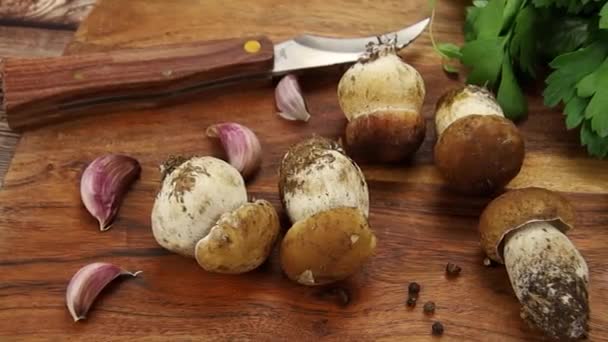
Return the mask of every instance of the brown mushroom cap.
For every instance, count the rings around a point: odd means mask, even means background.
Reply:
[[[426,122],[422,116],[414,112],[402,113],[404,112],[392,112],[377,112],[366,115],[359,116],[352,121],[348,123],[345,135],[346,145],[348,150],[355,158],[372,161],[385,162],[395,162],[403,160],[410,156],[418,150],[424,139],[426,131]]]
[[[524,141],[517,128],[511,121],[497,115],[470,115],[454,121],[440,136],[435,147],[435,162],[439,170],[450,186],[457,191],[467,194],[487,194],[503,187],[519,173],[524,159]]]
[[[327,284],[344,279],[355,273],[374,252],[376,245],[376,239],[362,211],[356,208],[348,208],[344,207],[327,210],[295,223],[287,232],[281,244],[280,255],[281,266],[286,275],[292,280],[304,285],[313,286]]]
[[[480,218],[479,226],[481,246],[489,258],[500,263],[504,263],[503,258],[504,237],[510,232],[520,228],[525,224],[536,221],[547,221],[564,233],[574,227],[575,219],[575,212],[570,202],[556,193],[542,188],[524,188],[507,192],[492,201],[485,209]]]
[[[252,203],[245,203],[238,208],[221,216],[214,227],[210,230],[209,234],[197,243],[195,249],[195,257],[199,265],[207,271],[230,274],[235,274],[247,272],[258,267],[267,259],[278,236],[280,229],[280,224],[278,215],[272,204],[264,200],[258,200]]]

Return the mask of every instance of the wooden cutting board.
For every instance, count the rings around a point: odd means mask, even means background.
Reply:
[[[163,108],[111,113],[24,133],[0,195],[0,340],[99,340],[248,340],[261,341],[372,340],[431,341],[431,323],[437,319],[445,325],[444,341],[511,341],[543,339],[519,319],[519,308],[504,267],[484,268],[476,228],[478,215],[491,198],[459,196],[448,191],[433,167],[432,152],[435,136],[432,121],[434,103],[443,92],[459,83],[443,74],[426,33],[403,56],[422,72],[428,91],[424,112],[429,124],[426,141],[411,163],[396,166],[362,165],[371,191],[371,224],[378,238],[377,254],[355,277],[336,285],[348,292],[351,301],[345,306],[327,289],[301,287],[287,280],[281,273],[276,252],[260,269],[238,277],[205,273],[194,261],[167,252],[158,246],[151,235],[149,214],[159,183],[158,165],[170,154],[224,155],[219,145],[203,136],[206,127],[219,121],[237,121],[254,129],[264,145],[263,170],[248,186],[249,195],[270,200],[281,212],[277,186],[278,163],[289,145],[314,134],[338,138],[346,126],[335,96],[339,70],[314,72],[301,77],[312,118],[307,124],[286,122],[275,115],[272,84],[268,82],[206,92],[194,100]],[[319,0],[300,1],[103,0],[83,24],[67,53],[267,33],[275,42],[301,32],[350,36],[382,33],[424,18],[426,0],[407,1]],[[530,118],[519,124],[526,138],[527,156],[522,173],[508,187],[543,186],[560,192],[574,203],[579,215],[577,228],[569,235],[590,264],[591,341],[608,340],[608,162],[587,158],[574,132],[566,132],[560,112],[545,110],[538,95],[530,97]],[[127,197],[112,230],[102,233],[79,201],[79,179],[84,166],[98,155],[109,152],[124,153],[137,157],[143,166],[142,176]],[[97,301],[85,322],[73,323],[65,307],[64,294],[68,280],[82,265],[98,261],[113,262],[131,270],[143,270],[142,276],[113,284]],[[441,2],[435,29],[440,40],[459,42],[465,1]],[[424,316],[421,303],[413,310],[406,308],[407,284],[413,280],[422,284],[420,303],[432,300],[438,305],[433,318]],[[444,276],[445,263],[454,262],[463,267],[462,276],[449,282]]]

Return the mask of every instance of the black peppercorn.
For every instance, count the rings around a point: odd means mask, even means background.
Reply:
[[[426,302],[423,307],[423,312],[428,315],[430,315],[434,314],[435,310],[435,303],[431,301],[427,302]]]
[[[459,275],[461,271],[461,267],[452,263],[448,263],[446,267],[446,274],[449,276],[457,276]]]
[[[443,325],[439,322],[434,322],[432,326],[432,335],[436,336],[440,336],[443,335],[444,331],[444,329]]]
[[[416,296],[419,294],[420,290],[420,286],[419,284],[415,282],[411,282],[408,287],[408,292],[410,296]]]
[[[411,295],[407,300],[406,305],[407,303],[407,306],[412,308],[416,306],[417,299],[415,297],[411,297]]]

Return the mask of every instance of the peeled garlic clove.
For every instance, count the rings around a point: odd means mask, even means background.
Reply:
[[[110,263],[98,262],[84,266],[73,276],[68,285],[66,293],[66,303],[69,311],[75,322],[85,318],[88,311],[98,295],[110,282],[120,276],[125,275],[136,277],[141,271],[132,273]]]
[[[254,174],[261,165],[262,152],[261,145],[255,133],[245,126],[235,123],[221,123],[210,126],[206,131],[207,137],[219,138],[228,156],[229,163],[240,172],[244,179]]]
[[[307,122],[310,118],[310,114],[307,110],[305,102],[296,75],[289,74],[282,78],[279,82],[275,90],[275,99],[277,107],[279,110],[278,115],[287,120],[293,121],[298,120]]]
[[[89,213],[99,221],[100,230],[104,231],[109,229],[113,220],[117,213],[121,202],[129,187],[141,172],[141,168],[137,160],[127,156],[111,154],[99,157],[89,164],[82,175],[80,188],[82,201]]]

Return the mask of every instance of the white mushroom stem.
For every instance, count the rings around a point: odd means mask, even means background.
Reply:
[[[329,209],[343,207],[359,207],[367,218],[369,211],[369,197],[367,185],[362,172],[358,166],[342,153],[334,150],[327,150],[323,156],[316,159],[291,178],[293,183],[298,183],[299,187],[285,193],[284,200],[288,215],[294,223],[318,213]]]
[[[563,233],[548,222],[530,222],[507,237],[504,249],[504,260],[511,283],[517,297],[522,305],[521,317],[531,322],[553,338],[562,339],[574,339],[586,336],[588,328],[587,324],[589,313],[587,285],[588,287],[588,268],[584,259],[569,239]]]
[[[440,136],[453,122],[470,115],[495,115],[504,117],[503,111],[492,94],[488,91],[482,88],[475,86],[468,86],[456,92],[448,94],[445,98],[442,98],[438,104],[435,119],[437,136]]]

